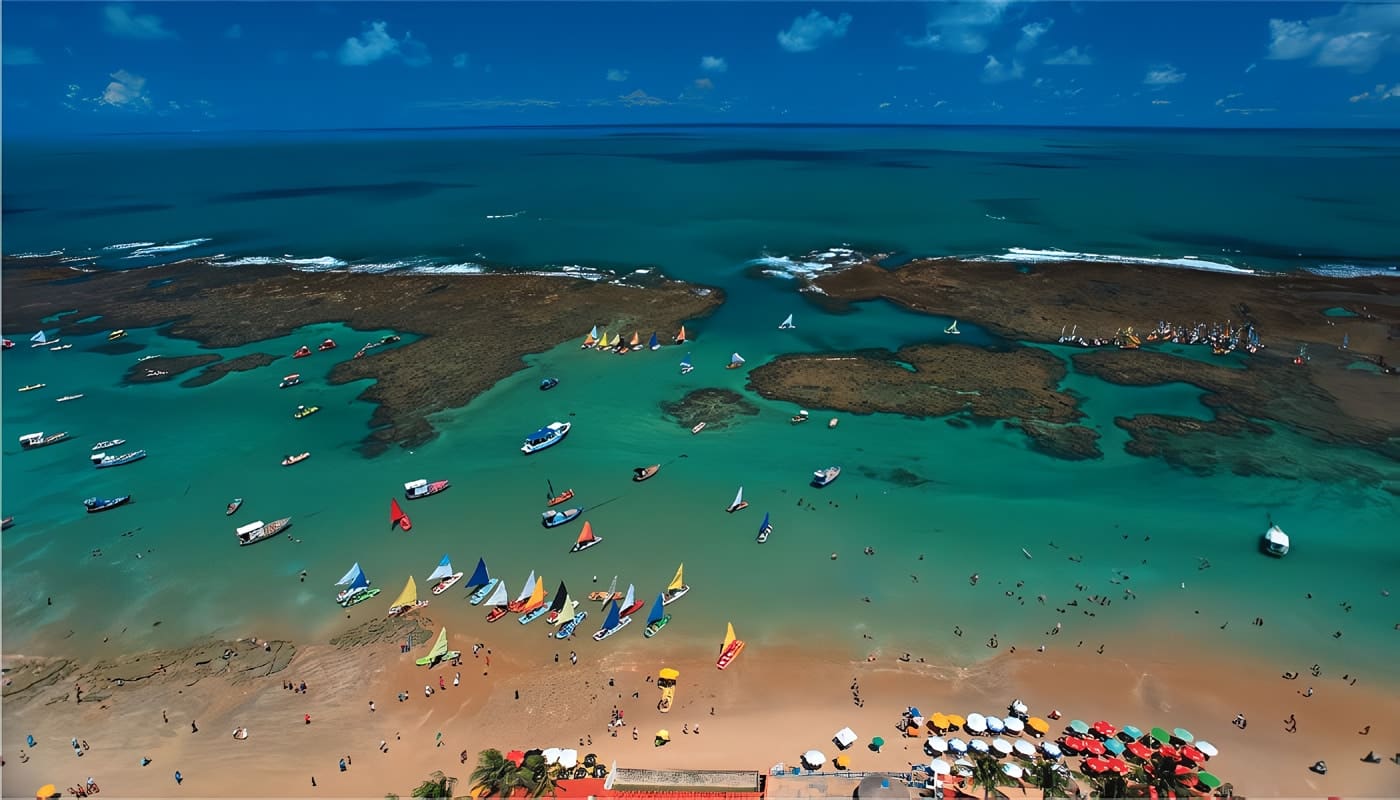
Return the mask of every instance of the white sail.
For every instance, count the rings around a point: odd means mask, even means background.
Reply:
[[[452,576],[455,573],[452,566],[446,555],[442,561],[427,579],[429,583]]]
[[[736,352],[731,355],[731,364],[741,364],[745,362],[745,359]]]
[[[536,581],[536,573],[532,570],[520,595],[516,598],[516,602],[523,602],[527,600],[534,590],[534,585]]]
[[[618,578],[616,574],[611,582],[607,591],[607,594],[610,599],[615,592],[617,584]]]
[[[577,601],[573,601],[571,597],[566,595],[566,599],[563,608],[560,610],[555,624],[561,625],[573,620],[575,617],[575,610],[578,604]]]
[[[360,566],[357,561],[348,572],[338,581],[334,585],[339,586],[350,585],[362,571]]]
[[[740,505],[743,501],[743,487],[741,486],[736,494],[735,498],[731,506],[732,507]]]
[[[44,344],[48,342],[45,331],[41,330],[31,337],[30,341],[39,344]]]
[[[630,608],[633,604],[635,600],[634,585],[629,584],[622,606],[623,609]]]
[[[795,328],[794,319],[794,314],[789,314],[785,320],[779,325],[779,329],[791,329]]]
[[[509,602],[508,597],[508,593],[504,581],[501,581],[486,603],[489,606],[504,606]]]

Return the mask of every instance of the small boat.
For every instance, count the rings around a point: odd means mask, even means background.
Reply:
[[[419,499],[433,495],[446,490],[450,485],[449,480],[441,480],[430,482],[425,479],[418,479],[404,484],[406,500]]]
[[[697,434],[702,431],[706,427],[706,423],[702,421],[693,427],[692,428],[692,435]]]
[[[837,427],[838,423],[838,419],[834,417],[829,420],[828,425],[829,429]]]
[[[276,520],[266,524],[259,520],[236,528],[236,536],[240,546],[246,546],[274,536],[285,530],[291,523],[291,517]]]
[[[756,541],[759,543],[765,543],[774,529],[770,521],[770,515],[766,511],[764,519],[759,529]]]
[[[661,347],[656,332],[652,332],[648,344],[648,349],[653,351],[657,350]]]
[[[640,610],[644,605],[643,601],[636,599],[634,585],[629,584],[628,590],[621,604],[619,613],[621,617],[625,618],[630,616]]]
[[[531,454],[552,446],[562,441],[571,429],[571,423],[556,421],[527,436],[521,448],[522,454]]]
[[[746,360],[736,352],[732,354],[730,362],[726,367],[728,369],[736,369],[742,367]]]
[[[549,608],[545,601],[545,592],[542,578],[538,578],[534,588],[526,602],[519,608],[518,612],[521,616],[518,622],[525,624],[547,613]]]
[[[237,512],[241,507],[243,503],[243,498],[236,498],[226,506],[226,516],[230,516]]]
[[[960,335],[961,332],[957,329],[958,321],[954,320],[943,332],[950,335]]]
[[[380,346],[389,344],[398,343],[401,339],[400,335],[390,334],[382,337],[378,344]]]
[[[542,391],[547,391],[554,388],[559,384],[559,379],[552,377],[548,377],[540,381],[539,388]]]
[[[88,513],[95,513],[111,509],[126,504],[132,500],[130,494],[110,499],[95,498],[95,497],[86,499],[83,501]]]
[[[594,535],[591,527],[591,523],[585,520],[583,529],[575,543],[571,548],[570,553],[577,553],[587,549],[603,541],[602,537],[598,537]]]
[[[108,341],[116,341],[125,337],[129,334],[123,329],[118,329],[109,333],[107,337]]]
[[[15,342],[7,338],[2,338],[0,341],[0,347],[6,350],[11,349],[15,346]]]
[[[660,464],[654,464],[649,466],[634,468],[634,474],[632,478],[634,482],[639,482],[647,480],[655,475],[659,470]]]
[[[325,351],[337,348],[337,345],[331,338],[327,338],[317,347],[318,351]]]
[[[143,449],[115,456],[107,456],[105,453],[93,455],[95,467],[99,468],[116,467],[132,463],[143,459],[147,457],[147,451]]]
[[[480,605],[485,598],[493,593],[502,582],[499,578],[489,578],[486,584],[484,584],[472,594],[469,598],[471,605]]]
[[[607,350],[610,346],[608,340],[608,335],[606,330],[596,344],[596,349],[600,351]]]
[[[18,391],[22,393],[37,390],[46,387],[47,383],[37,383],[20,387]]]
[[[137,359],[137,363],[141,363],[153,359],[160,358],[161,356],[157,354],[152,354],[141,357]]]
[[[114,439],[112,440],[104,440],[94,445],[91,449],[94,453],[95,452],[118,446],[124,444],[128,440],[122,439]]]
[[[680,374],[686,374],[692,372],[694,368],[691,362],[691,354],[688,352],[680,363]]]
[[[799,410],[798,413],[790,418],[790,423],[795,425],[807,422],[811,416],[807,410]]]
[[[690,588],[684,581],[683,574],[683,564],[682,562],[672,580],[660,595],[663,605],[668,605],[684,596],[689,592]]]
[[[621,617],[619,606],[615,600],[609,608],[602,628],[592,636],[595,641],[603,641],[631,623],[632,617]]]
[[[553,528],[567,523],[578,517],[583,511],[584,507],[579,507],[558,511],[548,511],[542,512],[542,525],[546,528]]]
[[[40,330],[30,338],[31,348],[46,346],[61,340],[57,338],[51,340],[47,338],[45,331]]]
[[[49,350],[53,352],[57,352],[66,350],[71,349],[73,345],[70,343],[63,344],[50,347]]]
[[[1290,538],[1277,524],[1271,524],[1261,540],[1261,549],[1266,554],[1277,557],[1283,557],[1290,551]]]
[[[346,586],[347,588],[339,592],[335,598],[337,603],[346,606],[346,602],[356,595],[368,589],[370,583],[357,561],[348,572],[338,581],[333,585],[338,586]]]
[[[731,621],[727,626],[727,631],[716,665],[719,670],[725,670],[742,651],[745,646],[745,641],[737,639]]]
[[[611,582],[607,592],[597,591],[592,592],[587,596],[590,601],[606,602],[614,598],[618,580],[618,576],[615,575]],[[621,595],[616,595],[619,600]]]
[[[485,604],[491,608],[486,617],[487,622],[494,622],[507,614],[509,602],[507,586],[501,580]]]
[[[628,347],[633,350],[640,349],[641,343],[638,331],[634,331],[633,336],[629,342]]]
[[[682,325],[679,330],[679,331],[673,339],[673,342],[677,344],[689,342],[684,325]]]
[[[581,349],[589,349],[595,347],[598,342],[598,330],[595,324],[581,345]]]
[[[381,588],[376,587],[370,588],[361,588],[359,591],[352,593],[339,603],[343,608],[349,608],[375,597],[381,592]]]
[[[290,466],[301,462],[309,458],[310,454],[309,452],[305,452],[292,456],[285,456],[281,463],[284,466]]]
[[[493,588],[497,581],[491,577],[484,558],[479,558],[478,564],[465,585],[470,589],[474,588],[478,590],[471,595],[471,605],[478,605]]]
[[[651,638],[670,621],[670,615],[665,613],[663,596],[659,593],[648,615],[646,627],[644,633],[644,638]]]
[[[391,528],[397,526],[404,531],[410,531],[412,527],[412,523],[408,515],[404,512],[395,499],[391,499]]]
[[[524,583],[522,591],[515,599],[507,604],[507,610],[513,612],[517,612],[525,607],[537,583],[540,585],[542,592],[542,578],[537,576],[536,572],[533,569]]]
[[[579,611],[570,619],[566,620],[561,624],[560,628],[554,635],[556,639],[562,640],[570,638],[574,633],[577,627],[588,617],[588,611]],[[563,614],[570,613],[571,609],[567,607]]]
[[[440,594],[453,586],[462,578],[464,573],[458,571],[454,571],[448,555],[444,555],[432,574],[427,578],[428,584],[436,581],[431,590],[434,595]]]
[[[555,495],[551,482],[547,480],[548,489],[547,496],[547,506],[553,506],[561,504],[573,498],[575,493],[572,489],[567,489],[563,492]]]
[[[1032,560],[1032,556],[1026,548],[1021,548],[1021,551],[1028,560]]]
[[[57,398],[55,401],[61,403],[83,398],[86,394],[80,393],[79,394],[67,395]]]
[[[311,349],[307,346],[303,345],[299,349],[295,351],[292,357],[294,358],[301,358],[310,356],[312,353]]]
[[[388,616],[397,617],[427,605],[431,601],[418,599],[415,579],[410,575],[404,589],[396,600],[391,605]]]
[[[743,500],[743,488],[741,485],[733,501],[726,510],[729,514],[745,508],[748,507],[748,503]]]
[[[789,314],[783,322],[779,324],[778,329],[781,330],[786,330],[793,329],[796,327],[794,323],[794,314]]]
[[[818,488],[826,486],[836,479],[841,473],[841,466],[832,466],[827,468],[815,471],[811,485]]]
[[[566,604],[572,602],[569,596],[565,583],[561,580],[559,587],[546,612],[546,623],[552,625],[557,623],[559,615],[562,611]]]
[[[556,610],[552,609],[546,614],[545,619],[547,624],[553,626],[567,623],[575,617],[579,603],[566,593],[564,602],[560,609]]]
[[[293,373],[284,377],[279,384],[279,388],[286,388],[297,385],[301,383],[301,377],[299,373]]]
[[[427,656],[416,659],[415,664],[419,666],[432,667],[444,660],[449,661],[454,660],[460,656],[460,651],[450,651],[449,646],[447,630],[443,627],[435,644]]]
[[[299,406],[293,415],[294,419],[302,419],[312,414],[316,413],[320,410],[319,406],[316,406]]]
[[[68,432],[62,432],[45,436],[44,432],[38,432],[23,435],[19,437],[19,443],[23,449],[33,449],[58,443],[66,440],[70,438]]]
[[[0,522],[0,530],[7,530],[14,525],[14,516],[12,515],[3,518]]]

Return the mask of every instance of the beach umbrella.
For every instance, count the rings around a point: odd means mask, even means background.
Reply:
[[[1115,739],[1110,739],[1103,742],[1103,745],[1106,750],[1116,755],[1123,753],[1125,749],[1125,746],[1122,742]]]
[[[967,743],[960,738],[955,737],[947,741],[949,749],[956,753],[964,753],[967,751],[968,747]]]
[[[849,755],[843,754],[836,758],[833,763],[839,769],[849,769],[850,760]]]
[[[1188,730],[1180,727],[1176,727],[1173,732],[1174,737],[1179,740],[1188,743],[1194,742],[1194,735]]]
[[[560,748],[553,747],[545,749],[542,753],[545,763],[551,765],[556,764],[562,751]]]
[[[1152,727],[1150,734],[1151,738],[1162,744],[1168,744],[1170,741],[1170,734],[1164,729],[1160,727]]]
[[[950,775],[952,770],[952,765],[944,760],[936,758],[930,762],[929,767],[933,774],[938,775]]]
[[[1013,779],[1020,780],[1023,775],[1023,771],[1022,767],[1014,763],[1007,762],[1002,765],[1002,772]]]
[[[1202,763],[1205,759],[1203,753],[1197,748],[1190,745],[1187,745],[1181,748],[1181,753],[1182,757],[1196,763]]]
[[[1052,742],[1045,742],[1041,744],[1041,751],[1047,756],[1053,759],[1057,759],[1062,756],[1062,752],[1058,745]]]
[[[1038,736],[1046,734],[1050,729],[1049,723],[1043,719],[1038,717],[1030,717],[1026,723],[1027,727]]]
[[[1163,756],[1176,761],[1179,757],[1179,753],[1176,747],[1168,745],[1164,745],[1157,750]]]
[[[1081,735],[1089,733],[1089,726],[1081,720],[1075,719],[1069,723],[1068,728]]]
[[[658,676],[663,679],[674,680],[678,679],[679,675],[678,671],[672,668],[664,668],[659,671]]]
[[[575,749],[563,749],[559,756],[558,762],[560,766],[566,769],[572,769],[578,766],[578,751]]]
[[[1149,759],[1152,752],[1150,748],[1139,742],[1132,742],[1127,746],[1126,750],[1135,757],[1144,761]]]
[[[885,742],[884,738],[879,736],[875,736],[871,741],[871,746],[878,752],[884,746]]]
[[[990,751],[990,747],[986,740],[980,739],[974,739],[969,744],[969,748],[974,751],[981,754],[988,754]]]
[[[981,732],[985,732],[987,728],[986,718],[982,715],[974,712],[967,715],[965,724],[969,731],[976,733]]]
[[[1214,745],[1209,742],[1204,740],[1196,741],[1194,746],[1208,759],[1218,755],[1218,751]]]
[[[1096,757],[1088,757],[1083,762],[1083,768],[1087,771],[1095,772],[1096,773],[1105,771],[1108,767],[1107,762],[1100,758]]]
[[[48,784],[37,789],[35,795],[38,800],[48,800],[58,794],[55,784]]]
[[[946,717],[951,727],[960,727],[966,724],[966,719],[960,715],[954,714],[950,714]]]
[[[949,728],[949,721],[947,716],[940,712],[931,716],[928,721],[930,726],[941,731]]]
[[[1008,732],[1015,734],[1021,733],[1025,728],[1025,723],[1019,718],[1012,716],[1003,719],[1004,729]]]
[[[1132,740],[1134,740],[1142,738],[1143,734],[1142,730],[1135,726],[1131,725],[1122,726],[1120,733]]]
[[[662,741],[670,741],[670,736],[668,729],[661,729],[656,733],[655,738]]]
[[[1078,751],[1084,748],[1083,740],[1078,737],[1072,736],[1067,736],[1062,739],[1062,744],[1065,749],[1072,751]]]
[[[907,714],[912,717],[919,717],[923,716],[919,708],[911,706],[907,708]]]
[[[802,760],[809,768],[814,770],[819,768],[825,763],[826,759],[825,755],[819,751],[815,750],[810,750],[802,755]]]
[[[1026,704],[1019,700],[1015,700],[1010,707],[1011,711],[1015,714],[1019,714],[1023,715],[1029,712]]]
[[[1014,742],[1013,748],[1018,754],[1029,758],[1034,757],[1036,750],[1034,746],[1029,742],[1023,739],[1019,739]]]
[[[1095,756],[1103,756],[1106,751],[1103,743],[1092,739],[1083,740],[1083,750],[1090,753]]]
[[[936,753],[942,753],[948,751],[948,743],[941,736],[931,736],[925,743],[924,750]]]
[[[1092,728],[1095,733],[1105,738],[1113,736],[1117,731],[1116,727],[1105,720],[1101,720],[1094,723]]]
[[[1209,772],[1203,771],[1196,774],[1200,783],[1212,789],[1217,788],[1221,785],[1220,778]]]
[[[1004,731],[1005,727],[1001,718],[993,715],[989,716],[986,716],[984,720],[988,731],[995,733],[1000,733]]]
[[[998,737],[991,742],[991,748],[1002,755],[1008,755],[1012,752],[1013,748],[1010,742],[1003,738]]]
[[[525,755],[524,752],[520,750],[511,750],[505,755],[506,760],[516,764],[516,766],[522,766]]]

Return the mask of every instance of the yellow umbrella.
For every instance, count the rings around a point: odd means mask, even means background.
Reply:
[[[848,769],[850,764],[849,756],[844,754],[837,757],[833,763],[840,769]]]
[[[678,679],[680,673],[676,670],[671,668],[662,668],[659,673],[659,677],[663,679],[674,680]]]
[[[946,716],[950,726],[959,728],[966,724],[966,720],[962,715],[951,714]]]
[[[1033,731],[1040,734],[1046,734],[1050,729],[1049,723],[1043,719],[1038,717],[1032,717],[1027,720],[1027,726]]]
[[[933,714],[929,721],[932,727],[940,729],[947,729],[949,726],[949,718],[941,712]]]
[[[35,793],[37,800],[47,800],[58,794],[55,784],[48,784],[39,788]]]
[[[658,731],[655,738],[667,741],[669,741],[670,735],[668,730],[663,729]]]

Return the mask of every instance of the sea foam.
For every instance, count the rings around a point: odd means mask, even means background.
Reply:
[[[1215,262],[1191,256],[1173,258],[1124,256],[1067,251],[1055,249],[1037,249],[1013,247],[1003,254],[974,257],[968,260],[980,261],[1041,262],[1074,261],[1104,263],[1116,263],[1161,266],[1242,274],[1256,274],[1255,271],[1225,263]]]
[[[136,245],[125,258],[143,258],[186,249],[194,247],[210,242],[211,238],[196,238],[177,242],[157,245],[143,246],[139,243],[130,243]]]

